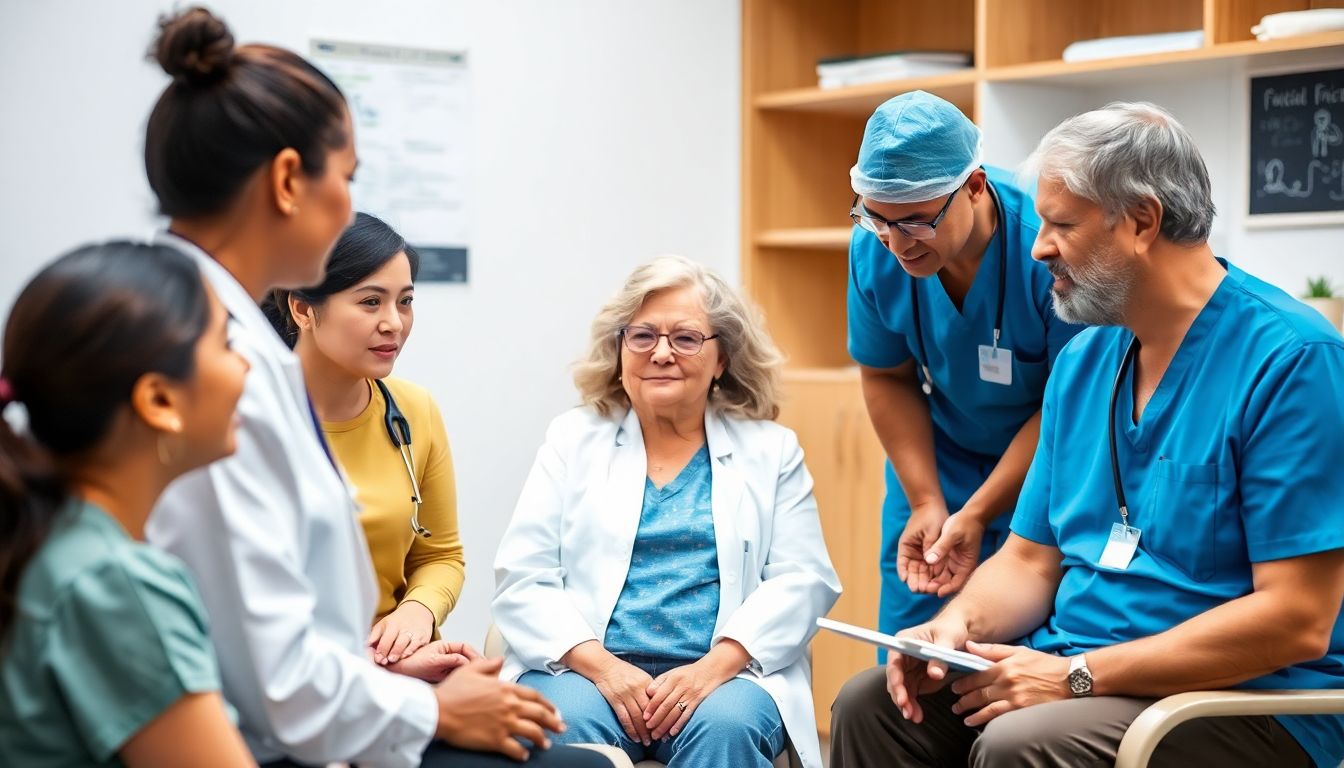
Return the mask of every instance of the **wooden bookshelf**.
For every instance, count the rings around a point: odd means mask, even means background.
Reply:
[[[764,311],[772,334],[789,357],[783,422],[799,433],[813,475],[827,543],[846,591],[832,617],[872,627],[876,623],[879,527],[884,455],[868,423],[855,366],[846,351],[845,299],[851,192],[848,179],[867,117],[882,101],[909,90],[926,90],[947,99],[978,123],[987,88],[1021,84],[1081,88],[1103,83],[1140,84],[1212,75],[1233,77],[1253,65],[1293,62],[1302,54],[1344,58],[1344,31],[1262,42],[1253,39],[1249,28],[1269,13],[1344,5],[1342,0],[794,0],[742,0],[742,275],[746,288]],[[818,88],[815,67],[818,59],[906,49],[971,51],[974,67],[948,74],[830,89]],[[1203,29],[1204,46],[1193,50],[1083,62],[1062,62],[1063,48],[1079,39]],[[814,640],[814,695],[820,730],[829,735],[829,707],[844,680],[874,662],[873,649],[833,636]],[[1008,115],[1009,126],[986,126],[988,130],[1029,130]]]

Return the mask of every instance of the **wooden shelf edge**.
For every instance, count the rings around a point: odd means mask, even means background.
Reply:
[[[756,109],[767,111],[822,111],[860,113],[869,111],[886,99],[907,91],[924,90],[937,93],[955,102],[960,98],[971,96],[970,90],[979,82],[1045,81],[1084,75],[1130,70],[1162,65],[1225,60],[1344,46],[1344,32],[1334,31],[1266,41],[1251,40],[1207,45],[1197,49],[1075,62],[1056,60],[986,68],[973,68],[941,75],[880,82],[830,89],[808,87],[777,91],[756,96],[752,103]]]
[[[997,67],[985,70],[984,78],[988,82],[1042,81],[1084,75],[1139,69],[1156,66],[1257,57],[1271,54],[1313,50],[1334,47],[1344,47],[1344,32],[1326,32],[1309,35],[1265,41],[1253,40],[1216,44],[1188,50],[1074,62],[1058,60]]]
[[[821,227],[816,228],[776,229],[763,231],[755,235],[753,243],[759,247],[808,249],[847,249],[850,241],[851,227]]]
[[[836,383],[841,384],[858,383],[860,375],[858,366],[853,365],[841,367],[786,367],[783,372],[783,379],[786,385],[793,382],[814,383]]]
[[[951,91],[972,89],[978,78],[977,68],[961,70],[939,75],[878,82],[859,85],[825,89],[817,87],[807,87],[767,93],[756,97],[754,107],[764,110],[857,111],[879,104],[889,98],[912,90],[922,90],[949,95],[957,95]]]

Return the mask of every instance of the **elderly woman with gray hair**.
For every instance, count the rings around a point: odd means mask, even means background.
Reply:
[[[496,558],[495,621],[509,648],[502,675],[537,689],[556,703],[569,727],[561,741],[616,744],[635,760],[651,758],[676,766],[767,766],[783,751],[788,734],[803,766],[820,767],[806,644],[841,591],[822,538],[811,481],[795,434],[776,423],[780,355],[746,302],[719,275],[683,257],[663,257],[637,268],[593,322],[591,345],[574,373],[584,404],[552,422]]]

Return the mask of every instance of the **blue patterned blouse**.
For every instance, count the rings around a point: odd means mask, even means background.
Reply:
[[[695,661],[708,652],[719,607],[720,591],[718,562],[711,502],[712,477],[708,445],[702,447],[676,478],[660,489],[646,478],[642,511],[627,578],[606,632],[604,647],[614,654],[634,654]]]

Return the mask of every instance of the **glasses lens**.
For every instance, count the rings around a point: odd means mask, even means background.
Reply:
[[[686,355],[693,355],[699,352],[704,342],[704,337],[699,332],[687,330],[673,332],[669,338],[671,345],[676,352]]]
[[[936,229],[931,224],[922,222],[898,223],[897,228],[908,238],[921,241],[932,239],[936,234]]]
[[[627,347],[633,352],[639,353],[646,352],[652,349],[657,345],[658,335],[650,329],[644,328],[627,328],[625,334],[625,339]]]
[[[870,217],[860,214],[855,213],[850,216],[858,226],[867,231],[877,234],[885,234],[886,228],[884,223]]]

